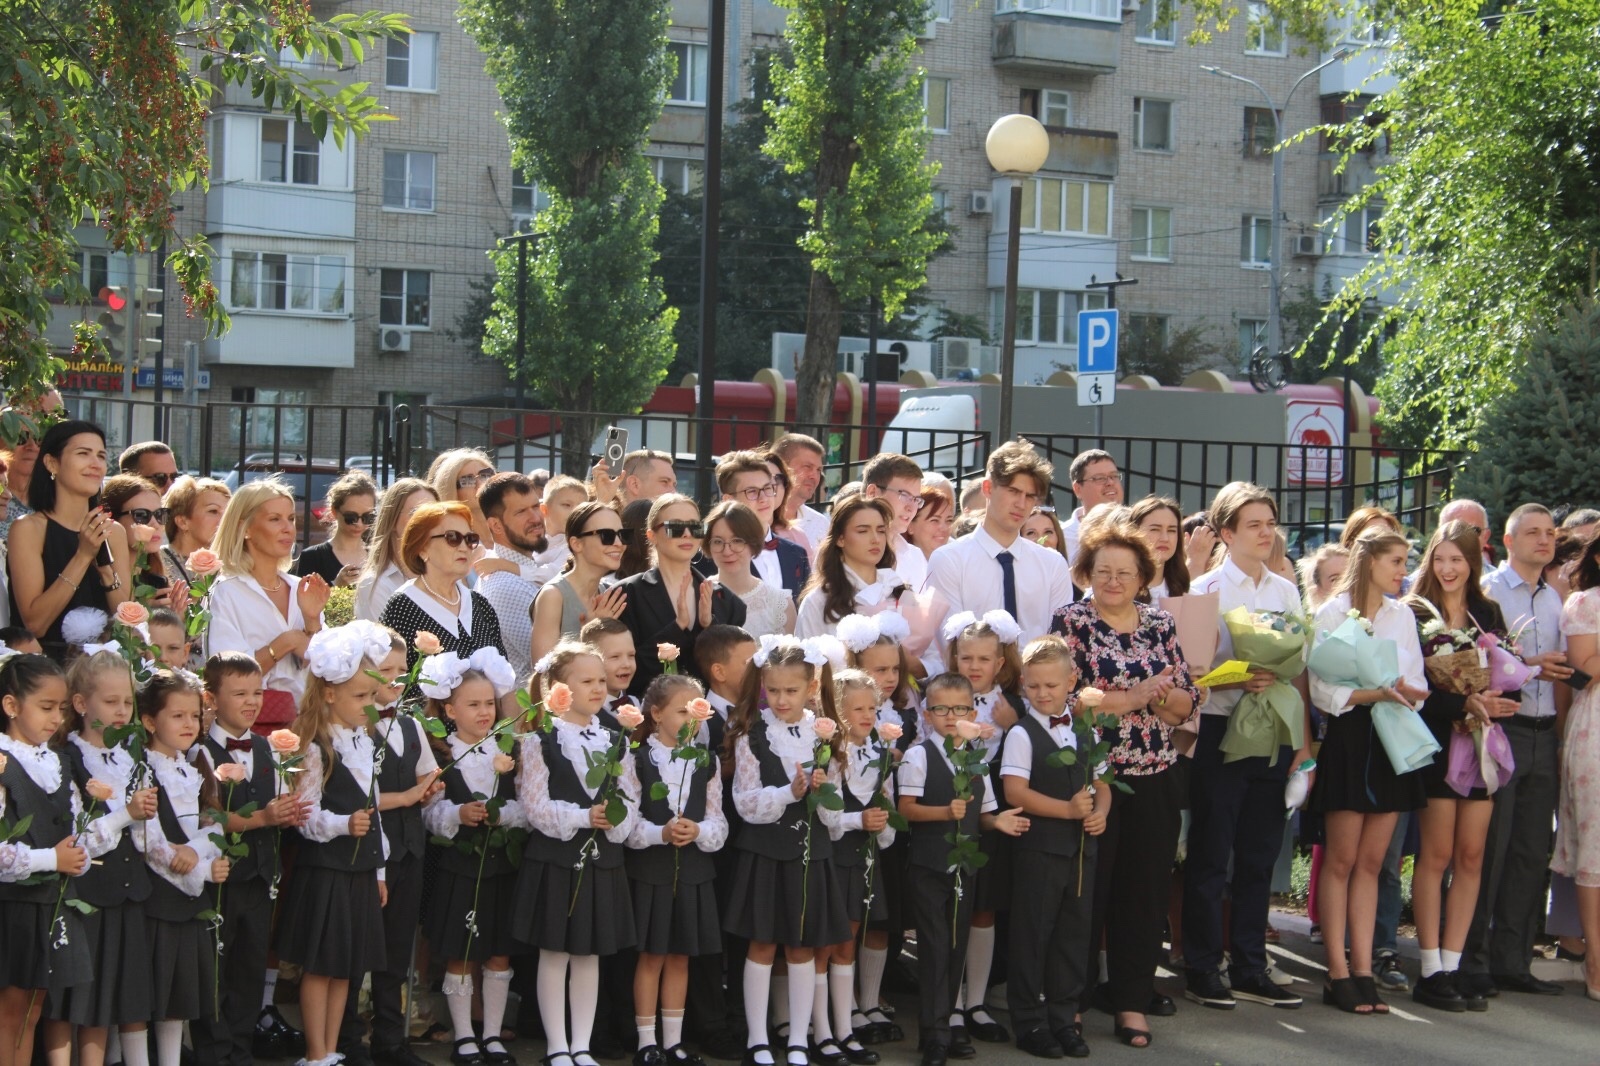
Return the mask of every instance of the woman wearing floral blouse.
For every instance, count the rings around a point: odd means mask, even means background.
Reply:
[[[1090,597],[1058,611],[1053,627],[1071,647],[1081,682],[1107,693],[1097,712],[1119,719],[1108,761],[1117,778],[1133,791],[1116,795],[1105,832],[1099,839],[1091,945],[1099,946],[1102,930],[1106,930],[1111,1001],[1118,1030],[1133,1047],[1149,1045],[1146,1015],[1155,1000],[1154,981],[1168,899],[1169,872],[1175,857],[1183,798],[1181,775],[1172,772],[1178,756],[1172,741],[1173,728],[1191,717],[1201,700],[1179,650],[1173,617],[1158,608],[1136,602],[1135,596],[1159,577],[1154,555],[1136,528],[1125,522],[1094,523],[1083,535],[1073,573],[1075,583],[1090,590]]]

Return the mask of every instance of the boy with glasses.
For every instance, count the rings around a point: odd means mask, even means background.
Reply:
[[[894,569],[913,591],[921,590],[926,582],[928,569],[925,555],[905,538],[905,534],[922,505],[922,472],[920,466],[907,456],[893,453],[876,455],[863,470],[863,495],[868,498],[884,498],[891,504],[895,518],[891,543],[895,559]]]
[[[789,593],[796,603],[810,576],[811,566],[805,549],[772,533],[773,514],[781,502],[781,490],[766,461],[755,451],[738,451],[727,454],[715,469],[716,480],[724,501],[743,503],[754,511],[762,526],[765,549],[752,560],[753,572],[768,584]]]

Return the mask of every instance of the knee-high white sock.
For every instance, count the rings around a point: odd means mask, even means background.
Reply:
[[[772,980],[772,964],[761,964],[747,957],[743,972],[743,996],[747,1027],[747,1046],[753,1047],[768,1044],[768,1011]],[[769,1056],[767,1063],[772,1061]]]
[[[791,1024],[792,1020],[790,1015],[788,990],[791,977],[787,969],[775,970],[772,977],[772,1008],[774,1025],[779,1027]]]
[[[473,982],[470,974],[453,974],[447,973],[443,979],[441,988],[446,1001],[451,1020],[454,1040],[466,1040],[474,1037],[472,1022]],[[472,1049],[464,1049],[464,1053],[469,1055],[478,1050],[475,1043]]]
[[[678,1047],[682,1042],[682,1038],[685,1012],[683,1009],[671,1010],[662,1009],[660,1013],[661,1017],[662,1038],[663,1046],[669,1049]]]
[[[833,963],[828,978],[835,1037],[841,1040],[848,1038],[853,1032],[851,1021],[855,964]]]
[[[569,995],[571,1018],[571,1039],[575,1051],[587,1053],[591,1039],[599,990],[599,957],[595,955],[573,955],[571,959],[571,978]]]
[[[790,1048],[807,1048],[807,1019],[811,1018],[816,981],[805,979],[813,964],[807,963],[792,974],[792,978],[788,983],[788,1001],[790,1024],[787,1043]]]
[[[569,1052],[566,1018],[566,998],[567,973],[571,956],[564,952],[540,950],[536,981],[536,994],[547,1044],[547,1054],[552,1055]]]
[[[120,1055],[123,1066],[150,1066],[148,1043],[148,1038],[146,1032],[128,1033],[125,1039],[121,1039],[119,1031],[113,1030],[120,1037]]]
[[[154,1023],[158,1066],[179,1066],[182,1046],[183,1020],[162,1020]]]
[[[886,948],[863,947],[859,952],[856,966],[859,978],[859,1003],[862,1011],[872,1011],[880,1005],[881,987],[887,962],[888,952]]]
[[[261,1009],[265,1010],[273,1006],[275,1002],[275,988],[278,976],[278,971],[276,967],[265,969],[263,997]]]
[[[833,1037],[829,1014],[828,975],[825,971],[814,975],[811,1020],[812,1040],[818,1044]]]
[[[995,927],[984,928],[974,927],[970,930],[965,967],[966,986],[965,1003],[968,1012],[983,1011],[993,959],[995,944]],[[984,1011],[983,1016],[975,1020],[987,1022],[994,1020]]]
[[[484,1041],[500,1036],[508,1002],[512,970],[496,971],[485,968],[482,975],[482,1011]]]

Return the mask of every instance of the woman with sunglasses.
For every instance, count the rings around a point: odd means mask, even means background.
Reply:
[[[699,632],[713,624],[743,625],[747,614],[743,600],[695,572],[691,564],[706,533],[696,503],[686,496],[677,493],[660,496],[651,505],[645,527],[651,562],[650,568],[617,584],[627,601],[620,618],[633,634],[637,668],[629,688],[630,694],[641,697],[652,680],[663,672],[656,648],[662,643],[672,644],[680,649],[679,670],[698,677],[694,645]]]
[[[753,568],[753,558],[764,550],[762,522],[753,509],[740,502],[726,500],[717,504],[706,517],[703,551],[716,567],[715,583],[719,589],[738,598],[745,607],[744,629],[757,639],[765,635],[788,635],[793,633],[797,614],[794,600],[787,593],[763,580]]]
[[[118,474],[108,479],[101,488],[100,503],[126,531],[131,552],[135,586],[147,586],[155,591],[145,601],[150,608],[168,607],[182,614],[188,603],[187,587],[180,577],[169,578],[160,552],[167,512],[161,501],[160,490],[154,483],[138,475]]]
[[[368,536],[376,521],[377,486],[367,474],[357,471],[349,471],[332,483],[327,492],[325,522],[332,533],[328,541],[304,549],[293,571],[300,576],[316,573],[331,585],[352,586],[358,581],[366,561]]]
[[[477,501],[478,490],[496,472],[494,464],[488,455],[478,449],[458,448],[440,453],[431,465],[427,477],[441,500],[459,502],[468,507],[472,517],[473,531],[479,534],[480,543],[486,547],[493,542]],[[482,555],[481,551],[474,555],[474,560]]]
[[[231,493],[222,481],[185,475],[178,478],[167,491],[164,500],[166,510],[165,529],[167,544],[161,548],[161,557],[169,578],[193,585],[193,577],[187,569],[187,560],[192,553],[202,548],[210,549]]]
[[[415,576],[391,596],[381,612],[380,623],[397,631],[406,643],[408,670],[420,655],[415,646],[417,634],[426,630],[437,637],[442,650],[466,659],[481,648],[492,647],[504,654],[504,645],[496,614],[486,598],[466,586],[466,577],[481,542],[471,523],[471,511],[464,503],[453,501],[427,503],[418,508],[406,525],[401,540],[401,557]]]
[[[617,512],[610,506],[589,500],[571,510],[564,531],[571,554],[566,569],[540,590],[532,609],[533,626],[531,660],[536,663],[562,639],[576,640],[584,622],[603,617],[621,618],[628,596],[618,585],[602,591],[601,580],[619,567],[624,550],[634,531],[625,529]]]

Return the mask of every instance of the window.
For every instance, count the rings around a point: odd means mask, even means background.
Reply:
[[[1129,345],[1146,348],[1164,348],[1168,340],[1170,319],[1168,315],[1151,314],[1129,314],[1127,324]]]
[[[435,91],[437,87],[437,61],[439,34],[428,32],[413,32],[409,37],[391,38],[387,41],[385,81],[387,88],[417,91]]]
[[[1130,258],[1142,260],[1170,261],[1172,257],[1171,249],[1172,239],[1171,221],[1172,213],[1170,208],[1136,207],[1132,211],[1132,235],[1134,243],[1130,247]]]
[[[403,269],[382,269],[380,284],[380,324],[425,328],[430,326],[431,273],[425,270]]]
[[[934,132],[948,132],[950,115],[950,78],[927,76],[924,80],[923,90],[925,111],[925,125]]]
[[[1246,158],[1265,158],[1269,156],[1276,142],[1276,126],[1273,112],[1269,108],[1245,107],[1244,112],[1243,153]]]
[[[707,82],[709,49],[707,45],[682,42],[669,42],[669,51],[676,61],[676,72],[669,88],[668,103],[705,105],[708,95]]]
[[[435,154],[423,152],[384,151],[383,207],[393,209],[433,211],[435,203]]]
[[[103,288],[109,287],[109,256],[105,253],[76,251],[72,255],[77,268],[76,273],[91,299],[98,299]]]
[[[1265,3],[1258,0],[1252,0],[1248,5],[1248,17],[1246,54],[1274,56],[1283,56],[1287,54],[1285,25],[1282,19],[1273,16]]]
[[[1057,178],[1035,178],[1023,182],[1022,229],[1044,233],[1106,235],[1110,233],[1111,183]]]
[[[1061,128],[1070,127],[1072,122],[1071,94],[1068,90],[1027,88],[1020,92],[1019,112],[1031,115],[1046,126]]]
[[[930,0],[929,9],[929,19],[948,22],[952,17],[953,0]]]
[[[309,390],[244,387],[234,387],[231,392],[232,407],[229,412],[229,439],[236,442],[242,436],[247,449],[279,449],[283,451],[294,451],[306,448],[307,406],[310,402]],[[242,414],[245,418],[244,429],[241,435],[240,420]],[[284,405],[281,410],[271,410],[269,405]]]
[[[343,314],[346,309],[346,259],[341,256],[283,254],[235,250],[232,254],[230,301],[233,309],[285,311],[300,314]]]
[[[1373,45],[1388,44],[1393,30],[1374,14],[1372,0],[1366,0],[1348,13],[1348,31],[1344,39],[1352,44]]]
[[[933,210],[941,220],[947,219],[949,209],[948,196],[947,190],[936,188],[931,191]]]
[[[1017,343],[1029,344],[1075,345],[1077,341],[1077,316],[1079,311],[1104,308],[1107,304],[1104,292],[1087,292],[1020,289],[1017,294]],[[992,290],[991,297],[992,334],[1001,336],[1004,326],[1004,290]]]
[[[1134,146],[1139,149],[1161,151],[1172,151],[1171,102],[1134,97]]]
[[[1248,215],[1241,218],[1241,265],[1249,268],[1264,269],[1271,265],[1271,222],[1269,217]]]
[[[1168,45],[1175,45],[1176,13],[1174,0],[1144,0],[1136,14],[1136,38],[1140,43]]]
[[[1327,250],[1329,254],[1351,255],[1374,254],[1380,249],[1379,225],[1384,209],[1382,204],[1370,203],[1359,210],[1347,214],[1342,222],[1342,231],[1327,240]]]
[[[530,181],[520,168],[513,168],[511,191],[511,212],[514,219],[521,223],[530,219],[549,204],[548,195],[535,183]]]
[[[1247,368],[1254,357],[1255,350],[1266,345],[1268,338],[1268,322],[1264,319],[1241,318],[1238,322],[1239,344],[1239,366]]]
[[[309,123],[289,119],[263,118],[261,122],[259,181],[305,185],[318,185],[320,178],[320,144]]]
[[[700,192],[703,180],[703,164],[701,160],[681,157],[658,157],[650,157],[656,180],[668,191],[686,194]]]
[[[996,0],[997,12],[1018,11],[1037,11],[1045,13],[1107,21],[1121,21],[1121,0]]]

